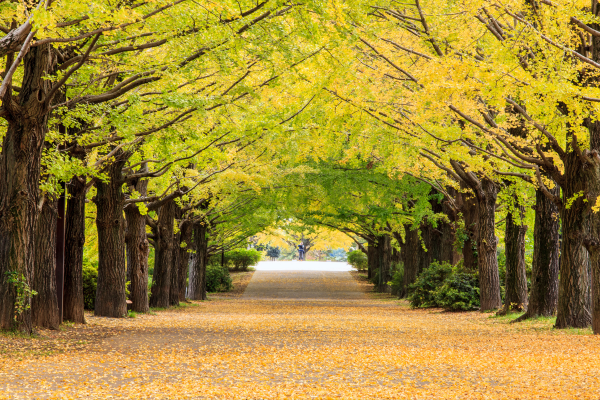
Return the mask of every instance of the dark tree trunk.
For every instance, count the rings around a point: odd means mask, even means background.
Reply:
[[[478,208],[476,199],[472,194],[464,193],[460,193],[457,197],[457,202],[459,206],[459,209],[462,214],[464,223],[464,234],[466,239],[463,243],[462,255],[464,268],[468,271],[474,272],[478,270],[478,256],[477,245],[479,237],[478,218]]]
[[[445,261],[455,266],[462,258],[462,253],[457,252],[455,242],[456,244],[456,232],[455,228],[458,221],[457,209],[451,205],[448,199],[445,199],[442,204],[442,212],[448,217],[448,222],[442,222],[440,227],[442,244],[441,245],[441,252],[440,257],[441,261]],[[448,193],[455,198],[457,198],[456,190],[449,187],[448,189]]]
[[[38,218],[35,234],[35,259],[34,263],[35,267],[32,289],[36,291],[37,295],[33,296],[31,305],[32,317],[32,322],[34,326],[48,328],[58,330],[60,322],[57,299],[56,280],[55,269],[56,271],[56,242],[57,220],[57,200],[46,199],[41,212]]]
[[[515,208],[520,215],[516,216],[509,212],[505,221],[505,248],[506,262],[505,295],[503,313],[513,310],[524,311],[527,307],[527,282],[525,258],[525,236],[528,227],[524,223],[524,208],[520,205]]]
[[[496,309],[502,306],[497,258],[497,246],[498,240],[495,234],[495,212],[498,189],[497,185],[493,182],[487,179],[481,179],[481,187],[478,191],[478,230],[479,236],[477,246],[478,253],[477,256],[479,267],[480,297],[481,311]]]
[[[69,321],[77,323],[85,323],[84,308],[83,285],[83,253],[85,241],[85,198],[86,200],[85,177],[76,177],[71,179],[67,186],[68,195],[65,219],[66,219],[65,242],[64,290],[63,311],[63,319]]]
[[[390,274],[391,254],[392,247],[391,246],[391,236],[385,234],[378,237],[377,246],[377,252],[379,267],[379,275],[378,290],[381,292],[388,292],[390,287],[387,284],[391,278]]]
[[[146,233],[146,217],[140,213],[139,209],[136,203],[131,203],[124,208],[127,225],[127,229],[125,237],[127,258],[127,279],[130,283],[129,286],[131,305],[131,309],[136,312],[149,312],[148,291],[148,262],[149,244]],[[133,188],[144,198],[147,194],[147,180],[139,180]]]
[[[531,287],[527,312],[519,320],[540,316],[553,316],[556,312],[558,297],[559,250],[560,246],[559,233],[559,210],[555,203],[543,194],[541,190],[536,190],[536,196],[534,238],[534,247],[532,267]],[[555,196],[559,195],[560,190],[556,187],[550,190]]]
[[[190,249],[193,248],[192,242],[193,226],[192,222],[188,220],[184,220],[181,226],[181,233],[180,242],[181,244],[178,249],[179,253],[178,280],[178,285],[179,301],[185,301],[186,297],[187,278],[190,259]]]
[[[419,254],[418,263],[419,261],[418,273],[419,273],[428,268],[433,261],[432,242],[432,231],[433,229],[431,225],[429,225],[428,221],[424,221],[420,227],[421,235],[421,239],[419,243]]]
[[[401,247],[401,252],[404,268],[403,293],[401,295],[402,298],[408,294],[408,287],[415,282],[418,275],[421,272],[419,268],[421,266],[419,258],[421,253],[421,245],[418,233],[418,230],[413,230],[407,225],[405,225],[405,237],[404,242]]]
[[[176,209],[176,205],[173,200],[169,200],[159,208],[157,226],[155,236],[155,262],[153,279],[150,300],[150,307],[156,307],[167,308],[170,304],[170,294],[172,265],[173,245],[174,236],[173,234]]]
[[[424,222],[427,224],[429,230],[426,245],[428,251],[429,263],[436,261],[440,262],[447,261],[443,259],[444,245],[444,239],[443,235],[444,231],[444,225],[448,225],[448,221],[440,220],[435,221],[435,225],[429,221]],[[430,200],[432,211],[437,214],[443,214],[443,207],[441,202],[436,197]],[[435,194],[438,192],[434,192],[431,194]]]
[[[171,306],[179,306],[179,273],[180,255],[181,235],[181,231],[179,231],[173,235],[172,261],[171,274],[171,283],[169,293],[169,302]]]
[[[8,124],[3,140],[0,161],[0,329],[10,329],[15,328],[28,333],[32,332],[31,311],[25,311],[14,321],[15,288],[7,279],[6,272],[13,271],[24,276],[28,285],[33,283],[34,240],[38,209],[41,154],[46,134],[50,101],[46,97],[53,83],[48,77],[53,74],[57,63],[55,53],[49,44],[31,48],[24,58],[22,86],[16,99],[9,97],[9,90],[2,101]]]
[[[372,279],[375,275],[378,268],[378,259],[376,245],[375,240],[370,240],[372,241],[368,241],[367,250],[367,278]]]
[[[122,317],[127,314],[126,293],[125,289],[126,281],[124,220],[123,216],[124,196],[122,189],[123,179],[121,171],[127,158],[123,153],[119,153],[114,161],[106,171],[109,179],[106,183],[100,180],[96,183],[97,193],[94,200],[97,208],[96,222],[98,234],[98,244],[99,258],[97,287],[95,305],[95,315],[109,317]]]
[[[566,155],[564,169],[565,178],[562,187],[562,193],[563,203],[571,202],[570,207],[562,207],[561,213],[562,231],[560,266],[560,273],[556,328],[577,327],[586,327],[591,324],[590,271],[590,261],[588,253],[584,245],[585,232],[589,232],[590,220],[587,211],[587,199],[577,194],[586,191],[587,173],[576,152],[572,151]]]
[[[205,282],[206,264],[207,256],[206,258],[208,240],[207,239],[207,226],[201,222],[199,223],[195,223],[193,227],[193,235],[195,254],[193,255],[189,270],[189,278],[188,297],[193,300],[206,300],[206,286]]]

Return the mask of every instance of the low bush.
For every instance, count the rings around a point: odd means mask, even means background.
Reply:
[[[98,272],[96,267],[93,265],[88,263],[84,263],[83,268],[83,286],[84,308],[89,310],[93,310],[95,305],[95,301],[96,293]]]
[[[246,271],[249,267],[257,264],[262,259],[262,253],[254,249],[246,250],[248,249],[233,249],[235,250],[228,251],[224,253],[224,265],[233,271]],[[221,254],[217,254],[209,258],[209,265],[221,265]]]
[[[398,295],[402,292],[404,276],[404,267],[402,261],[392,266],[391,274],[392,278],[390,282],[391,287],[393,295]]]
[[[360,250],[355,250],[347,254],[347,262],[358,270],[361,271],[367,269],[367,256]]]
[[[412,307],[421,307],[425,308],[430,307],[436,307],[437,303],[435,297],[435,292],[452,273],[452,266],[445,262],[441,263],[437,262],[433,262],[430,266],[421,272],[418,276],[415,283],[409,285],[408,292],[408,299]]]
[[[228,269],[219,265],[211,265],[209,264],[206,268],[206,288],[207,292],[225,292],[229,291],[233,288],[232,281]]]
[[[438,306],[443,308],[448,311],[457,311],[462,310],[466,311],[476,309],[480,306],[479,291],[479,282],[475,275],[463,272],[458,272],[453,274],[448,278],[444,282],[435,292],[435,299]]]

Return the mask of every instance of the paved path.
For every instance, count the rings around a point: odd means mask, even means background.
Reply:
[[[281,261],[262,262],[256,267],[256,271],[244,293],[243,298],[248,299],[310,300],[337,300],[364,299],[365,295],[355,280],[348,272],[351,268],[347,263],[335,262],[320,262],[312,261],[305,262]]]
[[[88,316],[88,325],[69,327],[55,333],[54,345],[65,352],[45,354],[44,348],[50,339],[21,339],[12,335],[0,335],[0,399],[206,399],[378,399],[600,399],[600,342],[597,337],[553,330],[551,320],[542,319],[516,325],[480,312],[448,313],[437,310],[411,310],[406,303],[381,299],[373,296],[356,301],[358,286],[347,271],[320,271],[314,269],[340,267],[332,263],[314,264],[311,271],[293,270],[309,263],[291,263],[279,267],[275,264],[260,264],[245,298],[216,298],[179,308],[139,315],[136,319],[113,319]],[[16,353],[3,352],[2,343],[8,341],[27,346]]]

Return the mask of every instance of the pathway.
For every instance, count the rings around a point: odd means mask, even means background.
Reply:
[[[262,262],[256,267],[256,271],[244,293],[242,299],[267,299],[290,300],[337,300],[364,299],[365,295],[356,281],[350,274],[351,267],[345,263],[322,262],[308,261],[304,262],[292,261],[277,261],[275,262]]]
[[[6,342],[14,343],[17,339],[0,335],[0,398],[151,399],[517,399],[600,399],[600,342],[597,337],[552,330],[550,319],[521,324],[508,324],[506,319],[490,319],[489,313],[444,313],[437,310],[412,310],[403,302],[377,299],[361,291],[347,271],[322,271],[316,270],[300,272],[290,265],[260,264],[243,298],[222,298],[130,319],[110,319],[88,316],[89,324],[54,333],[54,339],[21,341],[26,352],[7,352]],[[66,351],[47,355],[39,354],[49,342]],[[326,269],[341,265],[320,265]]]

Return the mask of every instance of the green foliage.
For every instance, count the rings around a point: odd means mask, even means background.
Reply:
[[[452,273],[452,266],[448,263],[433,262],[430,266],[423,271],[417,278],[416,282],[410,285],[408,289],[409,294],[408,297],[411,306],[417,308],[435,307],[438,305],[435,298],[435,292]]]
[[[444,281],[443,285],[436,290],[434,295],[437,306],[441,307],[449,311],[457,311],[462,310],[466,311],[478,308],[480,304],[479,297],[479,283],[477,277],[473,274],[462,272],[458,272],[453,274]]]
[[[403,286],[404,276],[404,267],[402,261],[393,265],[391,273],[392,277],[391,281],[389,283],[391,286],[393,295],[398,295],[401,291]]]
[[[88,263],[84,263],[83,268],[83,285],[84,307],[85,309],[92,310],[94,309],[95,303],[96,292],[98,272],[97,268],[93,265]]]
[[[434,262],[417,277],[417,281],[409,287],[409,300],[412,306],[416,308],[439,307],[443,308],[448,311],[457,311],[461,310],[466,311],[475,309],[479,307],[479,284],[476,273],[474,274],[462,271],[460,266],[453,268],[450,264]]]
[[[233,286],[231,278],[229,274],[228,268],[223,268],[219,265],[212,265],[208,264],[206,270],[206,290],[209,292],[226,292],[231,290]]]
[[[31,308],[31,300],[32,296],[37,295],[37,292],[31,289],[27,282],[25,276],[17,271],[7,271],[6,274],[8,283],[12,284],[14,286],[16,293],[14,304],[14,321],[17,321],[19,316]]]
[[[274,259],[276,259],[280,257],[281,251],[279,247],[277,247],[267,246],[267,248],[266,255],[271,258]]]
[[[247,250],[245,249],[235,249],[225,253],[225,265],[235,271],[245,271],[251,266],[256,265],[260,261],[262,256],[260,252],[254,249]]]
[[[361,271],[366,269],[367,267],[367,256],[360,250],[355,250],[347,254],[347,262],[358,270]]]

